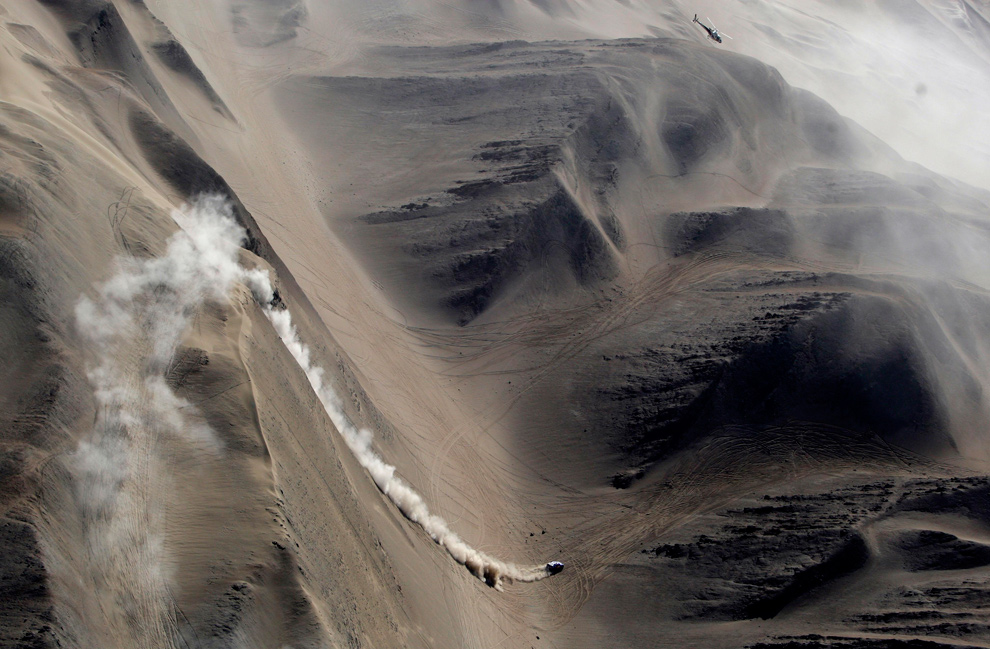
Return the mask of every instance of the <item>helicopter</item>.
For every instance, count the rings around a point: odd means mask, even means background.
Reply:
[[[709,38],[719,43],[723,43],[722,37],[730,38],[731,40],[732,37],[719,31],[714,25],[710,18],[708,18],[709,22],[712,22],[712,27],[710,28],[699,20],[696,13],[694,16],[693,22],[698,23],[707,33]]]

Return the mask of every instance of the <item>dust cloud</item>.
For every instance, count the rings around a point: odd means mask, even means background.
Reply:
[[[548,566],[520,566],[500,560],[474,548],[457,535],[443,518],[431,513],[424,499],[408,484],[395,474],[396,467],[385,462],[372,448],[373,433],[369,430],[357,428],[345,415],[340,399],[324,379],[324,369],[313,363],[310,348],[302,342],[288,310],[276,310],[271,307],[273,290],[267,276],[255,274],[245,281],[286,347],[304,372],[330,419],[361,466],[367,470],[378,487],[406,518],[418,525],[455,560],[469,569],[471,573],[495,589],[502,590],[504,583],[537,581],[551,575]]]
[[[396,468],[383,460],[371,447],[372,433],[366,429],[358,429],[344,414],[340,400],[330,386],[323,381],[324,370],[312,363],[310,349],[302,342],[287,310],[279,311],[264,305],[265,312],[283,342],[303,370],[331,420],[358,461],[369,473],[379,488],[408,519],[417,524],[439,545],[443,547],[456,561],[464,565],[476,576],[497,590],[502,590],[503,583],[537,581],[550,575],[546,566],[519,566],[504,562],[472,547],[452,531],[444,519],[431,513],[424,500],[414,489],[395,474]],[[266,304],[264,297],[271,299],[271,287],[264,291],[255,293],[261,303]]]
[[[107,602],[98,608],[104,612],[106,628],[131,636],[135,646],[171,647],[178,636],[172,613],[169,578],[171,562],[165,544],[165,514],[170,484],[168,460],[171,448],[180,445],[213,456],[222,452],[221,442],[190,403],[175,394],[166,381],[178,346],[194,315],[206,301],[223,301],[235,282],[246,275],[237,262],[239,242],[245,234],[231,218],[229,209],[221,199],[207,196],[171,214],[182,228],[169,239],[164,256],[148,259],[120,258],[115,274],[90,297],[81,297],[75,309],[76,327],[96,360],[86,373],[93,386],[98,411],[92,433],[80,443],[69,464],[75,476],[75,493],[86,545],[85,572],[94,585],[92,592]]]
[[[372,448],[372,432],[355,426],[345,415],[340,401],[302,341],[288,311],[272,309],[273,289],[267,271],[243,268],[237,260],[246,232],[235,222],[229,203],[221,196],[202,196],[172,214],[182,229],[171,237],[161,258],[119,260],[116,274],[97,289],[95,297],[81,297],[76,309],[76,325],[97,360],[87,374],[94,387],[99,410],[92,434],[81,442],[73,458],[78,502],[85,523],[92,580],[112,586],[105,596],[129,601],[123,607],[107,606],[104,611],[128,611],[128,620],[108,620],[108,625],[129,627],[140,642],[169,647],[176,635],[169,609],[169,559],[164,542],[163,518],[169,477],[164,448],[169,443],[187,444],[211,455],[224,452],[219,438],[198,418],[194,407],[171,390],[166,379],[178,347],[195,314],[207,302],[223,302],[238,281],[249,288],[290,353],[298,363],[344,441],[381,490],[409,520],[420,526],[435,542],[486,584],[501,591],[503,583],[536,581],[551,575],[546,566],[514,566],[476,549],[459,537],[443,518],[430,513],[427,503]]]

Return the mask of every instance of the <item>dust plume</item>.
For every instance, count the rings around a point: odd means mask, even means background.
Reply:
[[[533,582],[551,575],[546,566],[519,566],[504,562],[472,547],[452,531],[444,519],[431,513],[422,497],[410,486],[395,474],[395,467],[385,462],[371,447],[372,434],[368,429],[357,429],[344,413],[339,399],[332,388],[323,381],[324,369],[313,365],[309,348],[300,339],[287,310],[277,311],[265,305],[264,310],[285,345],[304,371],[330,418],[358,461],[370,474],[379,488],[409,520],[417,524],[439,545],[446,549],[452,557],[493,588],[501,591],[503,582]],[[252,287],[261,304],[267,304],[271,299],[271,289],[269,285]]]
[[[156,644],[163,646],[175,635],[168,609],[168,558],[163,544],[162,521],[168,480],[165,458],[168,444],[177,441],[213,454],[222,451],[220,442],[206,424],[196,420],[192,406],[169,389],[166,379],[176,349],[194,314],[208,301],[223,302],[236,281],[248,286],[290,353],[302,368],[330,418],[357,459],[397,508],[476,576],[500,591],[504,582],[532,582],[550,575],[547,566],[519,566],[502,561],[470,546],[453,531],[445,520],[431,513],[422,497],[371,448],[372,432],[356,428],[344,413],[340,400],[324,378],[324,369],[314,364],[309,347],[302,342],[287,310],[272,309],[273,289],[266,271],[245,269],[237,263],[238,251],[247,234],[234,220],[229,204],[220,196],[204,196],[172,214],[182,229],[170,239],[164,257],[152,259],[121,259],[117,273],[98,289],[96,298],[81,298],[76,310],[78,328],[99,359],[89,374],[100,410],[92,436],[81,443],[75,457],[79,503],[87,528],[87,537],[94,577],[115,585],[115,597],[135,599],[132,607],[144,613],[135,627],[152,631]]]
[[[95,390],[97,413],[92,434],[80,443],[69,464],[75,475],[75,492],[86,548],[83,572],[91,582],[110,637],[129,637],[134,646],[171,647],[178,636],[169,591],[170,562],[165,542],[165,513],[171,488],[168,461],[177,447],[214,457],[223,450],[220,442],[191,405],[171,390],[166,380],[177,348],[193,316],[206,301],[223,301],[233,284],[246,273],[236,261],[243,232],[233,220],[225,203],[218,198],[203,198],[171,214],[182,228],[169,239],[164,256],[150,259],[120,258],[115,275],[97,289],[95,297],[81,297],[75,311],[77,328],[96,360],[86,373]]]
[[[255,271],[244,277],[244,282],[251,290],[286,347],[303,370],[329,417],[358,461],[369,473],[379,488],[408,519],[417,524],[458,562],[465,566],[476,576],[497,590],[502,590],[502,583],[538,581],[552,574],[548,566],[520,566],[502,561],[472,547],[452,531],[444,519],[431,513],[423,498],[409,485],[395,474],[396,468],[383,460],[372,448],[372,432],[366,429],[358,429],[347,417],[338,396],[324,380],[324,369],[313,363],[309,347],[302,342],[288,310],[272,309],[273,290],[267,274]]]

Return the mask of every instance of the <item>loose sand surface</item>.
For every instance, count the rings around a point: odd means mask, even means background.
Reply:
[[[771,647],[990,647],[990,272],[990,7],[984,2],[704,2],[470,0],[0,0],[0,440],[0,645],[15,647]],[[695,15],[732,35],[719,47],[690,19]]]

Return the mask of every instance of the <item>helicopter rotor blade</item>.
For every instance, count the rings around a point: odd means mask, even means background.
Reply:
[[[719,36],[723,37],[727,37],[727,38],[731,39],[734,37],[732,37],[717,29],[717,28],[714,23],[710,18],[711,17],[706,17],[711,25],[711,27]]]

